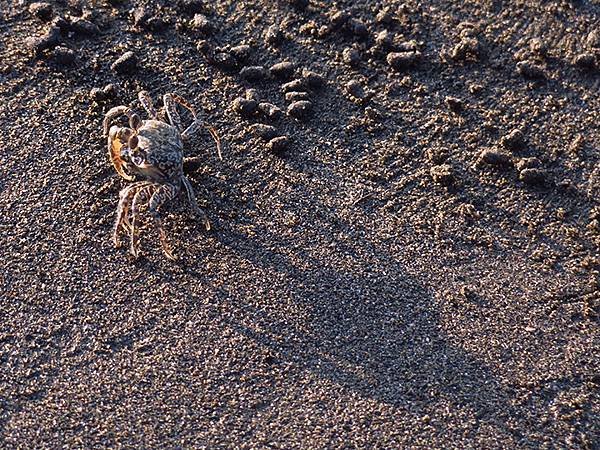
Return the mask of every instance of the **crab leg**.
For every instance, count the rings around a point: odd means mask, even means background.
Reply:
[[[147,112],[151,119],[158,120],[158,114],[155,108],[154,108],[152,99],[147,91],[140,91],[138,94],[138,98],[144,108]]]
[[[119,237],[119,232],[122,228],[127,231],[131,231],[131,224],[128,217],[133,197],[141,187],[151,184],[149,181],[143,181],[138,183],[135,183],[125,188],[120,191],[120,200],[117,209],[117,216],[113,230],[113,240],[115,247],[119,248],[121,244]]]
[[[167,241],[166,235],[158,209],[164,203],[175,198],[179,191],[179,186],[169,184],[167,185],[162,185],[155,190],[149,201],[148,208],[149,212],[153,218],[156,226],[159,232],[160,240],[163,250],[167,257],[175,261],[175,257]]]
[[[217,150],[217,154],[220,160],[223,160],[222,156],[221,147],[221,143],[220,138],[217,133],[215,129],[211,126],[205,124],[205,126],[213,138],[216,144]]]
[[[196,215],[200,217],[207,231],[211,229],[210,223],[206,214],[198,205],[193,188],[186,176],[182,176],[181,180],[186,192],[187,198],[193,211]]]
[[[175,94],[168,93],[163,96],[163,102],[166,114],[169,121],[171,125],[175,127],[181,132],[183,125],[179,114],[176,107],[178,102],[176,102],[174,98]],[[193,117],[195,118],[195,113]]]
[[[115,247],[118,248],[122,245],[119,238],[119,232],[122,228],[126,228],[130,231],[130,224],[124,222],[127,217],[130,206],[131,200],[135,192],[135,186],[130,186],[120,191],[120,200],[117,209],[117,215],[113,229],[113,242]]]
[[[157,183],[149,183],[146,185],[141,186],[139,185],[133,198],[132,207],[132,219],[130,235],[131,237],[130,252],[134,257],[138,258],[139,238],[136,230],[139,220],[139,216],[141,203],[147,200],[150,196],[151,192],[157,188]]]
[[[176,105],[178,104],[187,109],[192,114],[193,120],[192,124],[183,130],[181,135],[184,142],[187,141],[203,126],[207,129],[213,138],[216,144],[218,157],[222,160],[220,139],[214,128],[204,123],[201,119],[197,118],[196,110],[194,108],[187,100],[175,93],[168,93],[163,96],[163,101],[166,113],[171,124],[181,130],[183,129],[181,118],[176,109]]]
[[[181,135],[183,141],[186,142],[203,126],[208,130],[216,144],[218,157],[221,161],[222,159],[221,144],[220,139],[215,129],[211,126],[207,125],[200,119],[196,119]]]
[[[181,134],[182,139],[184,142],[189,140],[193,135],[197,133],[200,128],[204,125],[202,120],[201,119],[197,119],[193,121],[191,125],[186,128]]]
[[[169,93],[171,94],[166,94],[170,96],[171,96],[172,100],[187,109],[192,115],[195,120],[197,116],[195,109],[194,108],[189,102],[179,95],[175,93]]]

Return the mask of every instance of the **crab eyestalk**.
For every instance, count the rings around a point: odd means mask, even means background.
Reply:
[[[138,115],[134,113],[134,114],[131,115],[129,119],[129,124],[132,129],[137,131],[140,127],[142,123],[142,121]]]

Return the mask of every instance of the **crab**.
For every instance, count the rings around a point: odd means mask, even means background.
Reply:
[[[108,142],[108,155],[118,175],[132,183],[121,190],[113,232],[113,242],[117,248],[122,245],[120,237],[122,230],[130,233],[130,253],[136,258],[139,253],[139,234],[138,230],[141,206],[145,205],[158,230],[162,248],[166,256],[171,259],[176,259],[167,240],[166,234],[159,211],[162,205],[174,199],[184,189],[190,208],[202,222],[206,230],[210,230],[210,223],[205,213],[198,205],[192,185],[183,172],[184,146],[204,125],[215,140],[220,158],[220,145],[218,136],[212,128],[206,125],[197,117],[194,108],[184,99],[175,93],[168,93],[163,96],[164,112],[164,119],[160,118],[148,93],[142,90],[137,96],[150,118],[144,121],[128,106],[116,106],[106,113],[103,124],[103,130]],[[191,113],[193,121],[188,127],[183,127],[181,118],[177,110],[177,105],[181,105]],[[110,126],[112,120],[121,115],[126,115],[129,121],[129,127]]]

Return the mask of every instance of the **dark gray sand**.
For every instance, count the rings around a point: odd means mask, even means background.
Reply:
[[[0,30],[0,443],[5,448],[556,448],[600,449],[599,239],[600,235],[600,3],[593,1],[502,2],[290,1],[51,1],[48,5],[2,0]],[[224,161],[219,161],[209,134],[203,132],[186,150],[195,163],[185,166],[214,228],[207,233],[179,200],[164,212],[169,238],[180,261],[167,261],[149,220],[142,233],[142,256],[137,260],[112,246],[111,233],[119,192],[126,184],[108,163],[101,124],[105,111],[122,103],[140,109],[136,93],[144,88],[157,100],[169,90],[188,98],[221,135]]]

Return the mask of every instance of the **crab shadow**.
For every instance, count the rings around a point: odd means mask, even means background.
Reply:
[[[306,247],[289,251],[289,242],[265,229],[255,237],[250,238],[225,225],[216,236],[219,244],[251,264],[261,275],[251,286],[244,282],[216,288],[214,301],[234,309],[237,313],[223,319],[226,326],[256,343],[270,355],[273,364],[284,364],[298,371],[308,371],[338,387],[343,392],[374,400],[420,418],[445,404],[457,409],[473,412],[477,419],[518,440],[517,432],[504,426],[508,418],[527,418],[527,412],[511,405],[511,390],[498,379],[491,369],[451,341],[443,330],[435,298],[432,291],[407,273],[394,254],[395,247],[378,242],[369,232],[358,225],[339,222],[333,226],[325,220],[311,224],[320,229],[323,240],[316,246],[305,241]],[[281,311],[264,308],[256,300],[262,296],[281,304]],[[336,239],[337,231],[351,233],[351,240]],[[302,320],[289,319],[289,308],[301,314]],[[186,267],[188,275],[204,279],[205,275]]]

